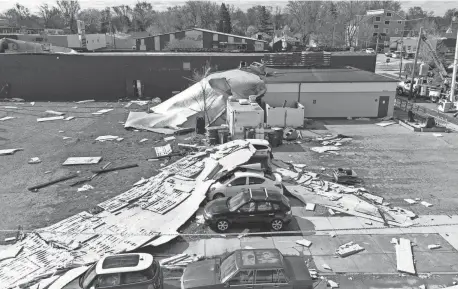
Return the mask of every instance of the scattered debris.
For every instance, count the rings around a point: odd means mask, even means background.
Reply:
[[[160,263],[161,267],[172,269],[183,267],[185,267],[190,263],[198,261],[202,259],[202,256],[191,256],[185,253],[181,254],[180,254],[161,260]]]
[[[167,145],[159,147],[154,147],[154,151],[157,158],[167,156],[171,154],[172,152],[172,148],[170,144],[167,144]]]
[[[17,151],[21,151],[24,149],[20,148],[15,148],[17,149],[6,149],[0,150],[0,156],[3,155],[9,155],[13,154]]]
[[[339,288],[339,284],[331,280],[327,280],[330,287],[333,288]],[[350,117],[349,119],[351,119]]]
[[[195,144],[185,144],[179,143],[177,144],[179,148],[180,147],[190,149],[198,149],[198,146]]]
[[[112,109],[103,109],[101,110],[100,110],[96,112],[92,113],[92,115],[101,115],[105,113],[114,110]]]
[[[392,244],[393,244],[397,245],[398,243],[398,239],[394,238],[391,238],[393,239],[389,242]]]
[[[334,238],[336,235],[336,233],[334,232],[329,232],[330,237]]]
[[[7,116],[7,117],[0,118],[0,121],[4,121],[12,119],[15,119],[16,117]]]
[[[14,258],[22,251],[23,247],[24,246],[13,246],[9,248],[0,252],[0,261],[2,261],[8,259]]]
[[[365,224],[370,225],[374,224],[373,223],[369,221],[365,221]]]
[[[18,107],[12,106],[4,106],[4,108],[9,109],[18,109]]]
[[[339,147],[335,146],[325,146],[321,147],[314,147],[310,148],[311,150],[316,152],[319,153],[324,153],[330,151],[339,151],[340,149]]]
[[[116,140],[120,137],[111,135],[107,135],[105,136],[100,136],[95,139],[97,141],[103,142],[105,141],[109,141]]]
[[[315,209],[315,207],[316,205],[312,203],[307,203],[305,209],[307,211],[314,211]]]
[[[166,137],[165,136],[164,141],[169,142],[167,141],[172,141],[176,139],[174,136],[169,136],[171,137]]]
[[[41,160],[37,157],[33,157],[27,162],[30,164],[36,164],[41,163]]]
[[[330,208],[329,207],[328,211],[331,216],[334,216],[335,214],[335,212]]]
[[[395,245],[396,249],[397,269],[400,272],[412,274],[416,274],[414,263],[412,250],[412,246],[410,240],[402,238],[399,239],[399,244]]]
[[[70,270],[66,272],[61,276],[46,289],[59,289],[63,288],[67,285],[72,281],[76,279],[80,276],[86,272],[89,267],[87,266],[82,266]]]
[[[423,284],[419,286],[419,289],[426,289],[426,285]]]
[[[64,181],[74,178],[78,176],[78,174],[74,173],[67,176],[62,177],[57,179],[46,182],[42,184],[36,185],[28,188],[28,190],[35,192],[42,188],[58,183]]]
[[[52,172],[53,171],[47,171],[43,174],[48,174]]]
[[[391,121],[387,122],[384,122],[376,123],[377,126],[385,127],[388,126],[395,124],[397,122]]]
[[[384,198],[379,196],[374,195],[369,193],[364,193],[361,195],[367,199],[371,200],[380,205],[384,204],[383,203]]]
[[[52,121],[57,120],[63,120],[64,118],[64,116],[57,116],[55,117],[38,118],[37,121],[38,122]]]
[[[443,135],[439,133],[433,133],[433,136],[438,137],[443,137]]]
[[[130,165],[126,165],[110,168],[99,170],[93,170],[92,172],[96,174],[99,174],[113,171],[126,169],[136,167],[138,167],[138,164],[128,164]]]
[[[142,139],[138,142],[141,143],[148,141],[148,139],[146,138]]]
[[[121,141],[125,139],[123,138],[117,138],[116,141],[120,142]]]
[[[93,99],[89,100],[84,100],[75,102],[75,103],[80,104],[84,103],[95,102],[95,100]]]
[[[415,200],[409,199],[404,199],[407,203],[412,204],[416,204],[417,202]]]
[[[323,264],[322,267],[327,270],[332,270],[330,266],[326,264]]]
[[[430,244],[432,245],[428,245],[428,249],[432,250],[435,249],[441,248],[441,245],[439,244]]]
[[[66,165],[81,165],[96,164],[100,162],[102,158],[103,157],[70,157],[63,163],[64,167]]]
[[[94,187],[90,185],[86,184],[84,185],[80,188],[77,189],[77,192],[82,192],[94,189]]]
[[[60,112],[51,110],[47,110],[46,112],[45,110],[45,113],[54,115],[61,116],[65,115],[65,113]]]
[[[8,237],[4,239],[4,242],[7,243],[12,242],[17,240],[17,237]]]
[[[425,201],[421,201],[421,204],[426,207],[432,207],[433,205]]]
[[[354,170],[348,168],[348,169],[339,168],[336,170],[337,169],[332,170],[334,179],[337,183],[342,184],[353,185],[361,183],[361,181]]]
[[[311,241],[304,239],[300,240],[297,240],[296,243],[303,246],[308,247],[310,247],[312,243]]]
[[[142,177],[140,180],[133,184],[133,187],[139,186],[144,184],[148,182],[148,179],[146,179]]]
[[[356,244],[352,241],[350,242],[342,245],[336,250],[336,254],[341,257],[343,258],[360,252],[366,250],[358,244]]]
[[[238,236],[239,240],[240,239],[244,237],[249,233],[249,229],[244,229]]]
[[[314,279],[318,278],[318,273],[316,269],[309,269],[310,276]]]
[[[71,137],[63,137],[63,140],[71,139]]]
[[[140,106],[143,106],[148,104],[148,101],[132,101],[129,103],[134,104],[136,104]]]
[[[65,121],[69,121],[75,118],[76,117],[70,116],[66,118],[64,118]]]

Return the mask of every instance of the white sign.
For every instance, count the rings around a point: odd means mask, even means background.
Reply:
[[[166,156],[172,153],[172,149],[170,144],[167,144],[167,145],[159,147],[155,147],[156,156],[159,157]]]

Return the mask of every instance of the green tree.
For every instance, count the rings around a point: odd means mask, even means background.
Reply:
[[[271,21],[272,17],[271,18],[270,11],[265,7],[267,6],[258,6],[257,13],[257,25],[260,32],[265,33],[270,35],[271,34],[273,30],[273,26]]]
[[[59,18],[60,18],[60,10],[53,6],[51,7],[47,5],[49,4],[43,4],[39,6],[38,16],[39,15],[40,16],[45,28],[62,28],[59,22],[61,22]]]
[[[133,18],[134,22],[135,30],[140,31],[146,31],[146,30],[153,22],[155,14],[155,12],[151,3],[144,1],[142,2],[137,2],[133,10]]]
[[[102,18],[102,14],[99,10],[90,8],[92,9],[85,9],[81,11],[78,15],[78,19],[84,21],[86,34],[87,33],[92,34],[99,33],[101,30]]]
[[[232,31],[231,17],[227,8],[225,4],[223,2],[220,7],[219,16],[218,31],[220,32],[227,33],[231,33]]]

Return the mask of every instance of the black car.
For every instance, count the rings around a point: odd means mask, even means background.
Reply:
[[[204,213],[204,218],[206,223],[221,232],[227,231],[232,224],[240,223],[241,224],[251,224],[255,223],[264,224],[270,224],[271,228],[276,231],[282,230],[285,224],[287,224],[291,221],[292,217],[291,207],[289,201],[285,196],[278,192],[265,189],[251,189],[242,191],[233,197],[216,199],[210,202],[205,206]]]

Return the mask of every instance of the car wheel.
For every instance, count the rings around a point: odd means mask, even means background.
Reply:
[[[220,193],[216,193],[213,197],[213,200],[220,199],[220,198],[224,198],[225,197],[224,194]]]
[[[229,228],[229,223],[228,221],[223,219],[224,220],[218,220],[216,223],[216,229],[220,232],[224,232],[228,230]]]
[[[271,226],[273,230],[278,231],[282,230],[283,228],[283,224],[285,223],[281,220],[279,219],[275,219],[271,222]]]

